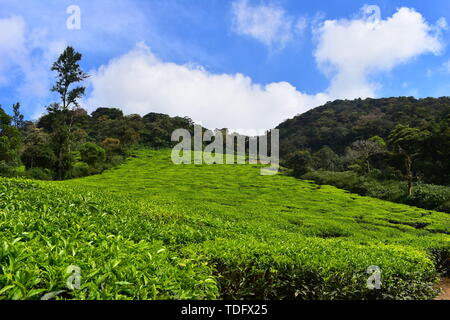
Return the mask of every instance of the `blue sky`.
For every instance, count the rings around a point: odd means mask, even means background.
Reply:
[[[72,45],[83,54],[82,67],[93,76],[87,83],[88,92],[82,106],[91,111],[100,106],[118,107],[129,113],[163,112],[173,115],[189,116],[209,127],[226,127],[238,129],[265,129],[327,101],[339,98],[398,96],[412,96],[421,97],[450,95],[450,58],[447,46],[450,39],[447,23],[450,19],[450,2],[445,0],[388,1],[330,0],[303,1],[293,0],[201,0],[197,1],[175,0],[99,0],[93,1],[65,0],[0,0],[0,102],[8,111],[13,102],[21,101],[27,118],[36,118],[45,110],[45,106],[57,98],[49,92],[53,80],[50,65],[66,45]],[[65,26],[69,15],[66,11],[70,5],[77,5],[81,11],[81,30],[70,30]]]

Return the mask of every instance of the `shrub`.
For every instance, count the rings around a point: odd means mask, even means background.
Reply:
[[[103,175],[63,182],[48,182],[0,178],[0,213],[1,218],[0,247],[0,264],[4,270],[0,274],[0,299],[39,299],[46,293],[67,289],[66,268],[73,264],[82,269],[81,288],[56,297],[62,299],[206,299],[226,298],[241,299],[427,299],[436,296],[431,286],[441,270],[448,270],[448,215],[358,196],[332,187],[320,187],[311,183],[281,176],[260,177],[260,166],[176,166],[172,164],[170,151],[141,151],[122,166]],[[382,271],[382,290],[367,290],[368,266],[379,266]],[[359,177],[349,176],[360,182]]]
[[[73,178],[77,178],[87,176],[90,174],[90,169],[88,164],[84,162],[77,162],[73,165],[72,172],[72,176]]]
[[[302,176],[302,179],[311,180],[320,185],[332,185],[337,187],[360,195],[367,196],[389,201],[408,204],[426,209],[446,212],[450,212],[450,187],[442,186],[421,184],[414,188],[414,192],[412,196],[408,196],[408,192],[406,183],[398,181],[380,181],[374,178],[366,176],[361,176],[354,172],[339,172],[313,171]]]
[[[4,161],[0,161],[0,176],[7,177],[14,177],[16,174],[15,167],[8,164]]]
[[[96,167],[103,163],[104,162],[106,158],[106,154],[105,150],[101,147],[91,142],[83,144],[80,148],[80,153],[82,161],[86,163],[92,167]]]
[[[308,172],[312,170],[313,166],[313,159],[311,153],[308,151],[298,151],[289,155],[287,160],[286,162],[287,166],[292,168],[293,169],[293,173],[295,177],[299,177]]]
[[[33,168],[26,170],[25,175],[27,177],[31,179],[42,180],[52,180],[53,178],[53,172],[50,170],[51,169],[35,167],[37,168]]]
[[[368,250],[354,243],[338,240],[327,240],[314,238],[298,240],[292,243],[288,241],[269,243],[262,243],[253,238],[209,241],[195,248],[189,255],[202,252],[209,257],[215,267],[222,299],[271,300],[315,300],[396,299],[401,300],[413,298],[420,299],[428,299],[434,297],[436,293],[432,287],[434,276],[434,268],[429,258],[424,254],[414,250],[409,250],[395,246],[373,246]],[[371,290],[367,288],[367,267],[374,264],[382,269],[382,290]]]
[[[433,185],[421,184],[416,187],[413,192],[412,196],[408,197],[406,202],[411,205],[426,208],[424,209],[437,210],[448,209],[446,204],[450,199],[450,189],[449,187]]]
[[[112,156],[110,162],[111,166],[114,167],[119,165],[124,161],[124,157],[123,156],[115,155],[117,156]]]
[[[26,148],[21,157],[21,160],[28,170],[29,169],[36,167],[51,169],[54,168],[57,160],[55,155],[48,145],[31,145]]]

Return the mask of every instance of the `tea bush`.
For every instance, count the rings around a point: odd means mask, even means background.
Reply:
[[[450,216],[444,213],[424,210],[356,195],[328,186],[321,186],[281,175],[260,176],[260,165],[173,165],[170,161],[170,151],[136,151],[136,156],[115,169],[96,176],[61,182],[34,181],[0,178],[0,299],[217,299],[432,299],[438,292],[431,288],[441,272],[447,271],[450,252]],[[381,267],[382,290],[368,290],[368,266]],[[73,290],[67,287],[68,266],[78,266],[81,271],[80,287]]]
[[[365,196],[373,197],[389,201],[407,204],[430,210],[436,210],[450,213],[450,187],[433,185],[422,184],[416,185],[412,196],[408,196],[408,191],[406,183],[395,181],[382,181],[369,177],[359,175],[353,172],[336,172],[314,171],[306,174],[301,178],[312,180],[316,183],[323,185],[331,185]]]

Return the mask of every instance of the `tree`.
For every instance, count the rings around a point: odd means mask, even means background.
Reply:
[[[22,163],[24,164],[27,169],[40,168],[50,169],[49,170],[53,169],[56,162],[56,157],[50,145],[50,138],[48,134],[42,129],[35,128],[35,129],[30,130],[25,138],[25,149],[21,156]]]
[[[101,147],[93,143],[88,142],[88,143],[83,144],[80,148],[80,153],[82,161],[90,165],[90,166],[95,168],[100,164],[104,162],[106,157],[106,153],[104,149]]]
[[[20,129],[23,128],[24,124],[24,117],[22,113],[20,111],[20,103],[17,103],[13,105],[13,113],[12,122],[16,128]]]
[[[324,146],[324,147],[314,154],[314,166],[318,169],[320,169],[328,171],[337,171],[341,169],[341,160],[337,154],[329,147],[328,146]]]
[[[79,99],[85,94],[85,87],[77,86],[72,89],[72,85],[83,81],[89,77],[81,68],[79,64],[82,55],[69,46],[64,51],[53,65],[51,70],[57,72],[56,83],[51,90],[58,93],[61,100],[61,104],[54,104],[47,108],[49,113],[53,115],[55,119],[54,123],[53,138],[53,142],[58,159],[57,172],[59,181],[63,179],[66,173],[70,168],[70,147],[71,133],[73,122],[73,110],[79,107]]]
[[[8,165],[16,165],[19,157],[19,150],[21,143],[21,137],[20,133],[18,129],[12,125],[12,117],[7,114],[0,106],[0,161],[2,161]]]
[[[70,89],[71,85],[83,81],[89,77],[81,68],[78,63],[81,59],[82,55],[69,46],[64,51],[53,65],[51,70],[57,72],[57,80],[55,85],[53,86],[52,91],[56,92],[60,95],[62,104],[61,107],[63,111],[68,111],[72,107],[79,107],[78,100],[85,94],[85,87],[80,86]]]
[[[122,110],[115,108],[99,108],[92,112],[91,116],[96,120],[100,118],[101,117],[105,116],[112,120],[122,119],[124,116]]]
[[[105,150],[107,154],[107,158],[110,162],[111,160],[113,155],[117,155],[122,153],[121,142],[119,139],[111,138],[106,138],[101,144],[102,146]]]
[[[347,151],[346,154],[347,161],[352,164],[361,164],[367,174],[371,172],[371,157],[377,154],[381,153],[385,151],[385,145],[384,140],[377,136],[376,136],[368,140],[359,140],[353,143]]]
[[[287,165],[291,168],[293,169],[293,173],[295,177],[300,177],[313,169],[313,160],[312,156],[310,152],[305,150],[306,151],[297,151],[289,155],[287,161]]]
[[[425,141],[431,137],[431,133],[426,130],[422,130],[403,125],[398,125],[392,132],[388,139],[388,143],[396,154],[403,158],[405,175],[408,185],[408,192],[410,196],[412,195],[415,176],[414,169],[414,163],[418,156],[422,155]]]

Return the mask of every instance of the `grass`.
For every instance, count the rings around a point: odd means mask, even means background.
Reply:
[[[63,182],[42,182],[13,179],[0,179],[0,299],[38,299],[50,292],[66,291],[55,297],[62,299],[378,299],[430,299],[438,294],[433,288],[441,267],[447,268],[450,251],[450,215],[355,195],[333,187],[317,185],[281,175],[261,177],[259,165],[172,165],[169,151],[144,151],[137,152],[137,157],[101,175]],[[366,269],[371,265],[380,266],[382,273],[382,290],[368,290]],[[81,287],[76,290],[66,290],[67,266],[78,265],[81,270]]]

